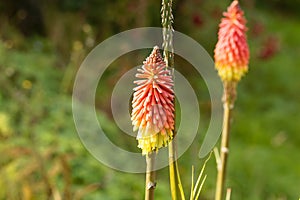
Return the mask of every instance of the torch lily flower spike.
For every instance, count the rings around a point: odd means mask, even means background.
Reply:
[[[249,49],[247,44],[247,40],[246,33],[247,29],[245,25],[247,20],[244,17],[244,13],[241,9],[237,0],[234,0],[230,6],[228,7],[227,12],[223,13],[224,17],[223,17],[219,26],[218,39],[214,52],[215,64],[219,75],[224,82],[229,81],[238,82],[244,74],[248,71],[249,53]]]
[[[138,85],[134,89],[132,104],[132,111],[131,118],[134,131],[138,131],[137,137],[138,143],[138,147],[142,149],[142,154],[148,154],[158,150],[160,148],[167,145],[173,139],[174,121],[174,100],[173,81],[171,73],[167,68],[166,64],[163,60],[158,47],[156,45],[148,58],[143,62],[143,66],[137,70],[136,78],[140,79],[133,82]]]
[[[219,75],[222,80],[224,88],[223,99],[224,114],[223,115],[223,126],[221,144],[220,153],[220,157],[218,160],[216,189],[215,196],[215,200],[221,200],[223,199],[226,186],[225,182],[226,180],[226,172],[229,150],[230,123],[231,117],[231,113],[234,107],[234,103],[236,99],[236,87],[242,76],[248,71],[249,51],[246,35],[247,28],[246,27],[246,20],[237,0],[234,0],[228,8],[226,12],[223,13],[224,17],[223,17],[219,26],[218,39],[214,53],[215,65]]]

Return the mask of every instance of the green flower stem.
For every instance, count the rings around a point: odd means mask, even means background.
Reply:
[[[169,170],[170,184],[170,188],[171,192],[172,200],[177,200],[177,188],[176,171],[176,161],[175,147],[175,143],[174,138],[169,144]]]
[[[224,89],[223,104],[224,108],[223,125],[222,137],[221,142],[220,154],[220,158],[217,168],[218,170],[216,188],[215,200],[221,200],[223,196],[225,186],[226,174],[226,169],[229,151],[229,146],[230,126],[231,112],[234,106],[234,102],[236,97],[236,83],[234,82],[225,82],[224,85]]]
[[[156,153],[154,151],[153,153],[147,154],[146,157],[146,166],[147,164],[146,175],[145,192],[145,200],[153,200],[154,198],[154,192],[156,185],[155,178],[156,178],[154,166],[155,166],[155,157]]]
[[[172,8],[173,0],[162,0],[161,17],[162,21],[163,33],[163,43],[162,45],[164,50],[163,55],[164,55],[164,59],[168,68],[170,68],[171,72],[174,77],[174,60],[173,37],[173,30],[174,32],[172,25],[174,19],[172,13]],[[170,184],[170,188],[171,192],[172,200],[177,200],[179,197],[183,200],[185,199],[183,190],[180,178],[180,176],[176,159],[177,158],[176,151],[176,145],[175,130],[174,133],[174,137],[168,146],[169,150],[169,166]]]

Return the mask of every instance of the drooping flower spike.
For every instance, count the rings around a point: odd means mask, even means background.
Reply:
[[[223,81],[229,81],[238,82],[244,74],[248,71],[249,53],[249,49],[247,43],[246,33],[247,29],[245,25],[246,25],[246,20],[244,17],[244,13],[241,9],[237,0],[234,0],[228,8],[226,12],[223,13],[224,17],[223,17],[219,26],[218,39],[214,52],[215,64],[219,75]]]
[[[147,154],[157,150],[162,147],[167,145],[173,138],[174,122],[174,102],[173,79],[170,70],[167,69],[166,64],[163,60],[158,47],[156,45],[148,58],[143,63],[143,65],[136,75],[136,77],[140,79],[133,82],[138,85],[134,89],[132,104],[132,111],[131,118],[134,131],[138,131],[137,137],[138,143],[138,147],[142,149],[142,154]]]

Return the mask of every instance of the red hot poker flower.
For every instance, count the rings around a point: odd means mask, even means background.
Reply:
[[[139,86],[134,88],[134,93],[132,103],[132,111],[131,118],[134,132],[138,130],[137,138],[138,142],[138,147],[142,149],[142,154],[147,154],[157,150],[162,147],[167,145],[173,136],[174,124],[174,102],[173,79],[170,70],[167,69],[166,64],[163,60],[157,46],[155,46],[149,57],[144,61],[141,69],[138,69],[136,77],[140,79],[133,82]]]
[[[218,71],[219,75],[223,81],[231,81],[238,82],[244,74],[248,71],[249,53],[249,49],[247,43],[246,33],[247,29],[245,25],[247,20],[244,17],[244,13],[241,9],[237,0],[234,0],[230,6],[228,7],[227,12],[222,13],[224,15],[219,26],[218,39],[214,52],[215,64]]]

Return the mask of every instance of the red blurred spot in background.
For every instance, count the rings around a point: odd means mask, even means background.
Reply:
[[[198,27],[201,27],[202,26],[204,22],[202,17],[198,14],[193,14],[192,19],[194,25]]]
[[[252,26],[250,30],[252,32],[250,32],[252,36],[256,37],[261,35],[265,30],[265,27],[263,23],[256,21],[254,21]]]
[[[263,59],[268,59],[274,56],[280,49],[279,41],[277,37],[271,36],[270,35],[263,43],[262,48],[259,52],[258,54],[258,58]]]

